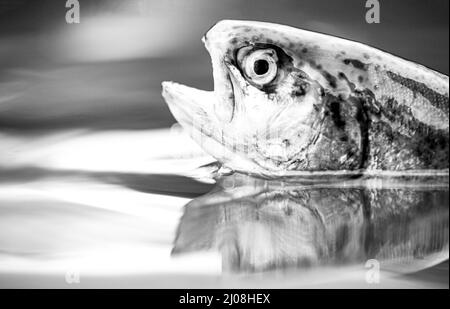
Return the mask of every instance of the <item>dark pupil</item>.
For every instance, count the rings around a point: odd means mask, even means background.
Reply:
[[[267,73],[269,69],[269,63],[265,60],[256,60],[254,63],[254,72],[258,75],[263,75]]]

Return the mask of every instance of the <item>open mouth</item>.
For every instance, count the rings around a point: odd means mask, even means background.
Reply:
[[[213,91],[205,91],[183,85],[178,83],[166,81],[162,83],[162,94],[171,112],[175,118],[187,132],[206,152],[214,157],[222,163],[232,166],[237,170],[241,170],[258,169],[255,163],[248,159],[243,150],[251,150],[251,144],[248,136],[242,137],[242,130],[237,131],[230,122],[233,115],[229,113],[234,111],[234,89],[240,85],[233,85],[235,81],[228,71],[222,76],[226,77],[225,83],[220,83],[218,88]]]
[[[162,83],[162,95],[167,103],[170,110],[178,122],[186,129],[200,129],[210,122],[211,112],[211,108],[214,104],[215,98],[214,92],[201,90],[174,82],[166,81]]]
[[[232,157],[232,153],[226,148],[229,132],[222,126],[220,126],[214,108],[217,104],[217,98],[214,91],[205,91],[183,85],[178,83],[166,81],[162,83],[162,94],[171,112],[187,133],[208,153],[224,163],[228,158]]]
[[[230,63],[224,63],[224,67],[220,71],[220,80],[216,80],[217,74],[215,74],[215,80],[214,91],[209,91],[201,90],[170,81],[166,81],[162,83],[162,95],[167,103],[171,112],[179,123],[186,128],[190,128],[194,125],[206,125],[203,120],[211,123],[222,122],[229,123],[233,118],[236,106],[235,105],[236,95],[240,95],[235,90],[245,88],[246,84],[237,68]]]

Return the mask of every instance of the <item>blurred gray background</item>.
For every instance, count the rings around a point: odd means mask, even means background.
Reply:
[[[363,42],[425,65],[446,74],[449,70],[449,55],[448,22],[449,2],[445,0],[422,1],[418,0],[381,1],[381,24],[369,24],[365,23],[365,0],[332,1],[326,0],[158,0],[132,0],[128,1],[108,0],[81,0],[81,24],[67,24],[65,20],[65,1],[0,0],[0,129],[2,133],[39,134],[62,129],[146,129],[170,126],[174,121],[160,95],[160,81],[172,80],[205,89],[212,89],[212,75],[209,57],[200,40],[209,27],[220,19],[243,19],[269,21],[327,33]]]

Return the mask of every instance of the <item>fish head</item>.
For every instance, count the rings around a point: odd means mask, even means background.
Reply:
[[[204,91],[171,82],[163,82],[163,95],[176,119],[207,152],[233,169],[271,176],[278,176],[290,171],[301,171],[355,169],[359,167],[362,157],[362,137],[357,104],[340,104],[345,98],[346,88],[338,89],[333,76],[325,74],[321,63],[333,65],[334,59],[330,59],[332,53],[318,50],[316,37],[311,38],[310,32],[270,23],[226,20],[215,24],[203,37],[203,41],[211,57],[214,81],[214,91]]]

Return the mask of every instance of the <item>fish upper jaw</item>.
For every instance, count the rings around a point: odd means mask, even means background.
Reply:
[[[221,135],[220,128],[217,124],[218,122],[214,115],[214,111],[213,106],[215,105],[216,97],[214,92],[201,90],[174,82],[168,81],[162,82],[162,95],[175,119],[179,122],[185,131],[205,150],[217,158],[217,154],[214,150],[220,146],[216,138]],[[213,145],[210,145],[213,139],[217,142]],[[207,150],[213,150],[212,153]]]
[[[184,129],[191,137],[195,141],[208,153],[224,164],[233,161],[232,166],[245,164],[237,161],[245,159],[239,159],[233,149],[228,147],[229,140],[233,135],[232,129],[218,119],[214,107],[217,103],[217,97],[213,91],[205,91],[183,85],[175,82],[166,81],[162,83],[162,95],[168,105],[171,112]]]
[[[175,114],[183,117],[189,116],[194,116],[193,113],[208,113],[209,105],[214,103],[215,98],[213,92],[201,90],[170,81],[164,81],[162,84],[162,95],[171,110],[177,113]]]

